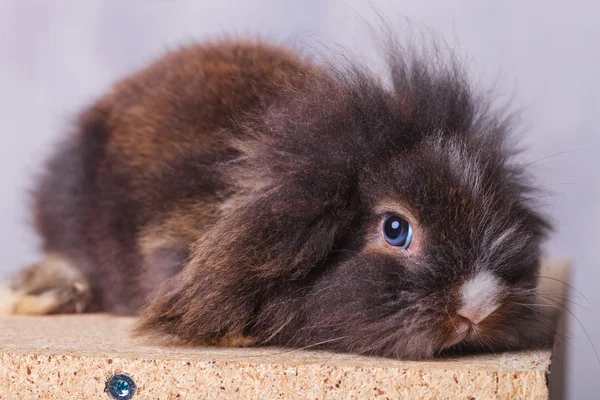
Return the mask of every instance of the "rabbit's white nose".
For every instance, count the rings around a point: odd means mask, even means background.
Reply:
[[[498,308],[498,306],[495,306],[487,308],[481,309],[476,309],[478,308],[472,309],[462,308],[457,311],[458,315],[464,318],[474,325],[478,324],[486,318]]]
[[[491,273],[486,271],[482,271],[464,283],[461,289],[461,304],[456,313],[474,324],[478,324],[500,307],[499,300],[502,289],[502,285],[500,279]]]

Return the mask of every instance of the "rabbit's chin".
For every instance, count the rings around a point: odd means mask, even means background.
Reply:
[[[455,333],[446,340],[440,347],[438,353],[442,353],[446,350],[450,349],[456,346],[460,346],[460,344],[464,342],[474,338],[475,334],[475,328],[466,324],[461,324],[457,329]]]

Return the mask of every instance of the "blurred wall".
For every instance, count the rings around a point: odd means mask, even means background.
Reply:
[[[425,24],[466,55],[474,77],[496,86],[500,93],[507,96],[515,94],[514,105],[523,108],[525,142],[531,149],[527,156],[532,160],[541,185],[547,185],[557,196],[547,198],[545,209],[554,217],[557,229],[547,248],[548,254],[574,258],[576,266],[574,285],[589,301],[574,293],[570,334],[569,399],[598,398],[600,365],[589,340],[600,347],[600,309],[597,288],[600,282],[600,253],[595,247],[600,239],[600,102],[600,7],[593,1],[534,1],[522,2],[459,0],[451,1],[371,1],[306,1],[251,1],[147,0],[141,1],[93,0],[1,0],[0,6],[0,175],[3,191],[0,200],[0,242],[3,258],[0,275],[8,274],[22,265],[36,260],[38,242],[30,229],[27,208],[27,191],[52,143],[68,130],[76,112],[102,93],[115,80],[143,65],[169,47],[194,40],[226,33],[246,34],[306,43],[337,43],[361,55],[376,67],[374,46],[364,21],[374,21],[372,6],[392,22],[408,16],[413,22]]]

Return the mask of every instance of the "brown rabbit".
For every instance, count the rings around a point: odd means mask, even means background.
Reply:
[[[137,332],[186,344],[314,346],[333,350],[414,359],[431,357],[445,350],[512,349],[535,345],[545,328],[530,305],[534,299],[541,243],[550,225],[527,202],[533,190],[511,150],[509,121],[471,87],[454,57],[391,46],[389,54],[392,88],[354,64],[333,68],[314,63],[288,49],[255,41],[230,40],[193,45],[174,52],[123,81],[81,115],[76,131],[61,144],[40,181],[35,197],[35,216],[48,258],[24,271],[10,283],[12,292],[4,307],[8,312],[37,314],[94,311],[140,315]]]

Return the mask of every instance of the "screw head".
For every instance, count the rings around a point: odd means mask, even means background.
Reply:
[[[123,400],[128,400],[132,399],[135,393],[137,388],[132,378],[126,374],[115,374],[108,382],[107,385],[107,391],[110,396],[114,399]]]

